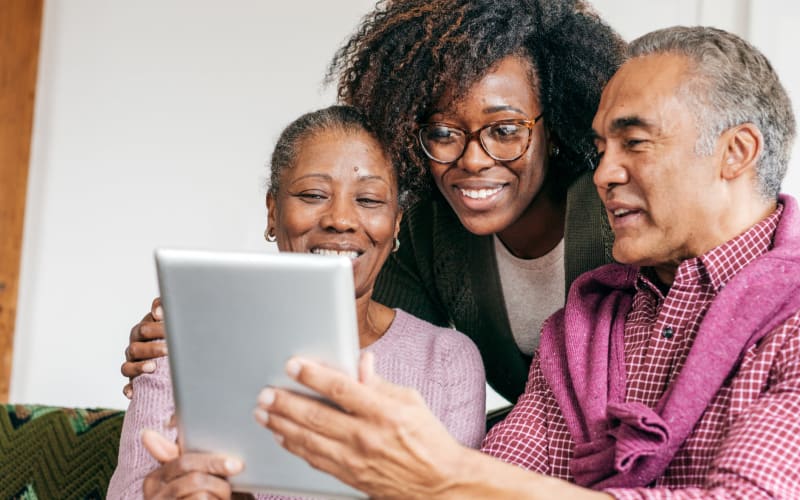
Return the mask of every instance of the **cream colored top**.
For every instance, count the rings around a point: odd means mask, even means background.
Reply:
[[[522,352],[531,356],[538,346],[541,328],[545,319],[564,305],[565,274],[564,261],[564,242],[563,238],[549,253],[535,259],[520,259],[511,254],[495,234],[495,251],[506,309],[513,335],[517,345]]]

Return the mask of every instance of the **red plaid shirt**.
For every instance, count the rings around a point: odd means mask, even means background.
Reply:
[[[800,498],[800,315],[799,311],[745,353],[738,371],[720,390],[661,478],[650,488],[605,490],[617,498]],[[642,402],[652,408],[681,369],[703,318],[715,296],[736,273],[753,260],[769,250],[782,210],[781,204],[775,212],[745,233],[699,257],[682,262],[666,298],[645,272],[639,272],[635,297],[625,325],[626,401]],[[483,451],[521,467],[571,481],[570,466],[574,443],[535,356],[526,390],[507,419],[493,428],[483,443]]]

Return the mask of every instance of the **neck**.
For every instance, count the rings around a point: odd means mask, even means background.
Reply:
[[[709,229],[708,237],[693,247],[688,247],[681,257],[669,262],[653,266],[654,271],[658,278],[668,291],[672,285],[679,266],[685,260],[701,256],[713,249],[743,234],[773,213],[778,203],[774,200],[765,201],[759,197],[750,202],[748,209],[744,209],[745,205],[740,197],[739,206],[740,210],[724,210],[718,220],[707,225]],[[735,203],[727,206],[736,206]]]
[[[359,343],[359,347],[362,349],[370,345],[383,336],[390,326],[394,319],[395,311],[371,299],[371,294],[356,298],[356,312],[358,325]]]
[[[546,193],[539,193],[519,218],[508,227],[497,234],[500,240],[515,257],[526,259],[538,258],[546,254],[556,247],[564,235],[564,226],[566,214],[566,200],[555,201]]]

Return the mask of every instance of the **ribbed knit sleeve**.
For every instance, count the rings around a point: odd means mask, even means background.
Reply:
[[[143,429],[154,429],[169,439],[174,441],[177,436],[177,429],[168,426],[169,420],[174,412],[174,407],[168,361],[166,357],[155,359],[156,369],[154,373],[140,375],[133,380],[133,396],[125,416],[121,436],[118,463],[110,482],[107,497],[111,499],[139,499],[143,497],[142,484],[144,477],[159,466],[158,462],[147,452],[141,441],[140,434]]]

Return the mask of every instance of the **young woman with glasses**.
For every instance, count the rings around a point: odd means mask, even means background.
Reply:
[[[594,151],[590,126],[604,85],[623,59],[624,43],[584,2],[563,0],[408,0],[383,2],[363,20],[355,35],[339,50],[331,66],[329,78],[338,78],[339,100],[363,108],[388,144],[399,168],[416,171],[420,186],[436,185],[436,189],[406,211],[400,234],[401,249],[386,262],[376,285],[375,298],[441,325],[450,324],[471,337],[481,350],[490,385],[512,403],[524,389],[531,357],[537,346],[541,323],[563,304],[568,286],[577,275],[610,260],[611,233],[591,179]]]

